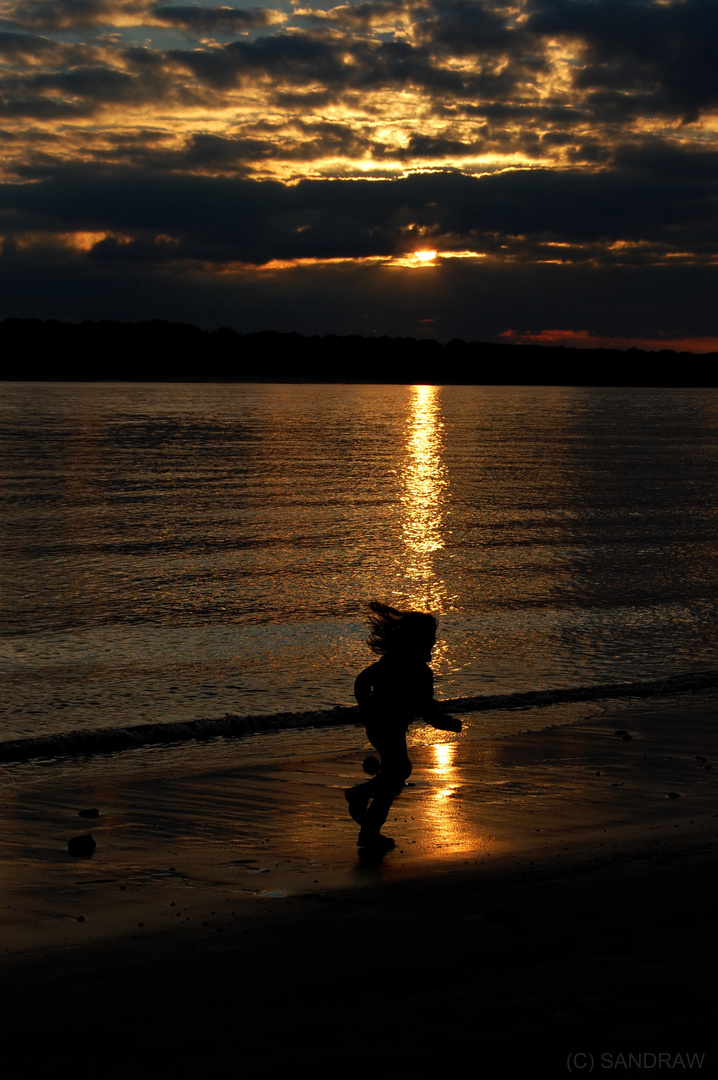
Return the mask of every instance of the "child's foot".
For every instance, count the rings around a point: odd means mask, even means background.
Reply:
[[[392,850],[395,846],[395,842],[393,838],[384,835],[380,833],[372,833],[362,830],[359,834],[357,846],[363,848],[373,848],[379,850],[387,851]]]
[[[367,807],[369,800],[365,793],[356,787],[345,790],[345,797],[348,803],[350,815],[355,822],[361,826],[365,824],[366,819]]]

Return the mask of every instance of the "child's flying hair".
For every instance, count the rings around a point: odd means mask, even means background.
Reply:
[[[437,627],[437,620],[429,613],[413,611],[401,611],[378,601],[372,601],[369,606],[371,612],[369,619],[371,630],[367,643],[375,654],[384,655],[395,650],[401,650],[424,644],[428,641],[433,641]]]

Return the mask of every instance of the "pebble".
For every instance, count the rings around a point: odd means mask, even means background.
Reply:
[[[68,853],[72,856],[92,856],[96,848],[96,842],[90,833],[79,835],[71,838],[68,842]]]

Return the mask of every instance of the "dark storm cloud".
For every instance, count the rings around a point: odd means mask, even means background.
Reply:
[[[654,336],[657,330],[674,336],[688,324],[696,335],[712,335],[715,329],[715,280],[713,268],[670,265],[651,267],[535,264],[488,259],[480,264],[457,259],[431,271],[396,270],[373,265],[337,264],[295,267],[280,273],[205,274],[192,268],[183,271],[153,262],[131,265],[75,259],[34,261],[19,252],[17,259],[0,260],[0,316],[16,315],[78,320],[89,318],[152,319],[159,317],[194,322],[209,328],[226,325],[247,331],[274,329],[307,333],[426,334],[425,318],[432,318],[431,335],[446,340],[456,336],[470,340],[493,340],[509,328],[590,327],[597,335]]]
[[[618,145],[613,153],[612,158],[615,165],[624,170],[634,170],[654,176],[661,176],[663,180],[681,184],[686,192],[691,197],[691,186],[695,184],[703,191],[709,190],[708,185],[718,183],[718,150],[710,148],[698,150],[682,150],[654,138],[648,137],[643,142]]]
[[[173,302],[165,290],[162,310],[152,310],[146,288],[163,289],[172,277],[206,297],[195,310],[214,311],[211,290],[240,274],[243,296],[267,304],[276,261],[389,258],[429,245],[441,252],[479,252],[522,306],[530,304],[519,289],[569,281],[575,319],[584,313],[570,278],[545,268],[565,264],[590,288],[591,274],[612,274],[645,298],[651,262],[716,260],[718,163],[709,111],[718,103],[718,69],[712,53],[718,30],[716,0],[517,0],[369,0],[316,11],[297,3],[290,16],[268,7],[146,0],[17,0],[2,5],[0,96],[5,184],[0,189],[3,283],[19,298],[20,281],[38,305],[30,314],[47,311],[40,282],[74,304],[69,286],[114,305],[117,288],[125,291],[127,318],[171,313]],[[421,279],[391,265],[410,291],[431,280],[457,292],[443,308],[461,323],[460,306],[473,307],[477,285],[498,296],[475,259],[447,259]],[[311,281],[325,298],[333,295],[330,274],[309,267],[306,288],[292,269],[284,279],[316,314]],[[340,273],[370,294],[369,279],[357,269]],[[541,325],[532,315],[503,325]],[[664,314],[654,303],[654,330]],[[701,266],[701,289],[712,271]]]
[[[226,6],[208,7],[181,5],[157,4],[148,8],[149,14],[158,21],[165,24],[198,31],[209,31],[213,30],[234,31],[267,26],[276,21],[275,13],[263,8],[240,9]]]
[[[67,71],[36,74],[23,81],[29,90],[48,91],[60,91],[69,96],[90,98],[97,102],[122,102],[137,96],[139,88],[138,80],[129,74],[107,67],[96,66]]]
[[[441,136],[413,135],[406,146],[397,151],[393,148],[387,148],[382,152],[402,160],[414,160],[418,157],[423,159],[459,157],[481,153],[482,145],[477,141],[469,143]],[[375,152],[381,152],[380,148],[376,148]]]
[[[369,148],[371,144],[345,124],[321,123],[299,123],[295,125],[299,138],[291,139],[279,129],[264,125],[257,125],[254,130],[257,136],[263,131],[264,137],[248,137],[232,139],[208,134],[193,135],[185,148],[170,159],[175,167],[182,162],[186,167],[202,166],[211,168],[236,162],[252,162],[262,157],[267,158],[277,155],[279,139],[282,143],[281,151],[283,159],[309,161],[331,155],[348,155],[358,154]]]
[[[73,28],[84,28],[113,23],[119,15],[140,17],[148,8],[147,0],[22,0],[6,10],[5,18],[21,26],[51,30]]]
[[[31,34],[0,31],[0,56],[8,60],[32,60],[36,57],[58,52],[57,45],[46,38]]]
[[[46,68],[50,66],[56,70],[90,63],[97,59],[98,49],[81,43],[57,42],[48,37],[28,33],[0,31],[0,57],[6,61],[5,73],[13,74],[11,64],[14,64],[22,70],[29,68],[35,71],[40,70],[40,63]]]
[[[367,0],[369,2],[341,4],[324,10],[314,9],[305,6],[301,7],[301,17],[303,21],[311,23],[333,23],[339,26],[368,29],[377,25],[390,25],[399,21],[401,17],[411,11],[412,5],[404,0]]]
[[[142,246],[157,236],[173,238],[173,258],[247,262],[260,265],[273,259],[386,257],[426,242],[482,252],[506,250],[513,257],[534,258],[540,244],[597,245],[624,242],[663,245],[667,250],[681,244],[715,251],[718,235],[714,209],[718,186],[714,173],[715,159],[705,162],[692,158],[692,175],[658,175],[638,152],[631,164],[607,172],[519,170],[473,178],[455,172],[412,175],[392,182],[305,180],[291,187],[279,183],[194,176],[154,176],[135,170],[100,170],[92,166],[61,168],[32,184],[6,185],[0,190],[1,221],[6,230],[103,230],[124,235]],[[122,243],[122,259],[132,257],[132,244]]]
[[[524,77],[523,68],[498,62],[496,68],[460,70],[445,64],[435,56],[428,45],[417,45],[404,41],[350,41],[321,33],[297,32],[292,34],[275,34],[250,41],[234,41],[221,46],[167,52],[168,59],[188,69],[197,80],[217,90],[225,91],[250,85],[259,78],[267,80],[287,104],[322,105],[332,100],[332,93],[362,94],[392,88],[409,88],[423,92],[429,101],[454,103],[463,99],[508,101]],[[311,104],[287,94],[288,87],[309,89],[313,95]]]
[[[331,155],[357,155],[370,151],[378,154],[382,152],[372,141],[346,124],[321,122],[295,122],[292,126],[293,135],[289,135],[279,123],[259,123],[244,127],[242,136],[232,137],[203,133],[191,134],[179,148],[175,141],[151,131],[114,137],[111,141],[112,146],[96,153],[95,157],[110,162],[122,162],[155,172],[200,172],[223,173],[234,176],[250,175],[259,162],[274,160],[280,152],[284,161],[310,162]]]
[[[476,3],[471,0],[443,0],[431,4],[425,9],[416,12],[418,32],[422,39],[430,41],[455,56],[478,55],[492,55],[511,56],[515,53],[524,56],[527,39],[522,29],[513,27],[511,23],[512,7],[507,4]]]
[[[532,14],[525,29],[541,38],[553,36],[578,39],[585,47],[585,66],[576,70],[575,83],[577,90],[591,91],[598,111],[657,113],[664,112],[682,115],[688,120],[695,120],[702,109],[715,105],[718,100],[718,67],[714,46],[718,38],[718,6],[714,0],[682,0],[662,5],[652,0],[531,0]]]
[[[255,78],[256,74],[269,75],[277,81],[291,81],[303,83],[321,82],[325,84],[335,84],[342,81],[344,65],[337,45],[313,36],[304,34],[291,36],[277,35],[259,38],[254,42],[235,41],[219,48],[186,50],[172,50],[169,54],[170,58],[183,64],[200,80],[218,89],[228,89]]]
[[[83,102],[66,102],[52,98],[22,92],[16,85],[8,87],[0,82],[0,115],[9,118],[31,118],[38,121],[82,120],[91,117],[96,111],[96,105]]]
[[[220,47],[190,50],[172,50],[168,56],[186,67],[200,80],[220,90],[240,86],[260,76],[271,78],[275,83],[314,86],[319,83],[328,89],[351,89],[363,91],[397,85],[407,85],[446,92],[463,93],[477,81],[435,65],[428,50],[401,41],[352,43],[305,32],[290,35],[271,35],[252,41],[235,41]]]
[[[81,67],[0,78],[0,111],[6,115],[23,116],[50,119],[54,117],[89,117],[110,104],[135,105],[157,100],[170,89],[166,79],[144,71],[141,77],[118,69],[100,65]]]

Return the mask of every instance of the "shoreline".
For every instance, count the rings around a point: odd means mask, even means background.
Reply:
[[[0,814],[0,853],[5,869],[5,916],[0,945],[3,954],[78,945],[133,932],[141,922],[148,931],[167,930],[170,905],[188,908],[187,896],[193,897],[191,920],[213,917],[228,904],[245,909],[269,892],[288,897],[318,888],[322,891],[408,880],[467,866],[479,868],[515,858],[531,865],[552,858],[602,858],[608,851],[654,852],[678,838],[687,846],[717,834],[718,750],[718,691],[663,701],[592,704],[582,717],[569,706],[556,706],[549,717],[556,725],[497,737],[482,737],[480,716],[466,715],[463,735],[414,726],[409,748],[415,767],[404,794],[395,802],[386,829],[397,838],[397,849],[373,866],[356,858],[356,825],[349,819],[342,791],[362,779],[363,733],[356,732],[355,750],[337,749],[330,729],[307,742],[295,741],[290,755],[252,761],[240,739],[115,754],[111,759],[68,759],[29,774],[10,776]],[[76,859],[66,854],[69,837],[89,832],[98,844],[93,857]],[[79,817],[79,811],[98,808],[97,818]]]
[[[356,779],[362,750],[241,769],[231,762],[178,767],[162,780],[161,759],[143,775],[78,776],[49,792],[38,786],[5,810],[6,889],[3,997],[13,1078],[47,1074],[60,1056],[106,1076],[218,1076],[250,1067],[267,1076],[284,1076],[304,1056],[318,1072],[432,1075],[457,1064],[489,1077],[566,1076],[568,1053],[706,1053],[705,1075],[716,1065],[716,1039],[712,1032],[718,846],[716,693],[673,701],[607,708],[572,725],[481,741],[469,738],[414,745],[414,783],[391,811],[397,850],[373,865],[360,865],[340,790]],[[86,823],[99,843],[94,859],[72,861],[56,843],[79,795],[106,797],[99,821]],[[40,1017],[46,1041],[40,1046],[31,1034]]]
[[[26,736],[0,741],[0,764],[13,762],[110,753],[142,747],[289,730],[353,725],[363,726],[357,705],[336,705],[330,708],[241,714],[227,713],[221,717],[188,720],[152,721],[118,727],[80,728],[35,736]],[[718,689],[718,670],[705,670],[676,674],[657,679],[574,686],[496,694],[481,694],[438,700],[437,705],[443,711],[461,714],[553,708],[567,704],[673,697],[678,694],[695,693]]]

